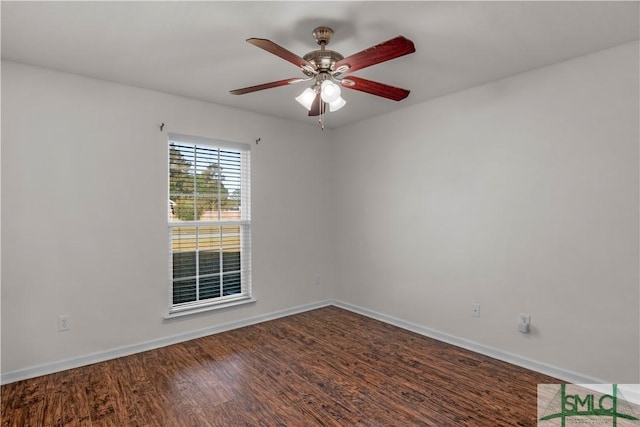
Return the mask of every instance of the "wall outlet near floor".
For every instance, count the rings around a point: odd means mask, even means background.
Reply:
[[[70,315],[66,314],[68,315],[62,315],[58,316],[58,331],[66,331],[70,330]]]
[[[480,306],[481,305],[473,303],[475,304],[472,304],[472,317],[480,317]]]
[[[522,333],[529,333],[530,326],[531,316],[527,314],[520,314],[519,319],[519,331]]]
[[[313,281],[314,285],[320,285],[321,281],[321,279],[320,274],[315,274],[313,278]]]

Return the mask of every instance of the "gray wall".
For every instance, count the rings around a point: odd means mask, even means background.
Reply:
[[[5,61],[2,68],[2,371],[6,372],[105,351],[328,299],[331,272],[329,262],[328,218],[324,214],[329,196],[325,170],[331,160],[326,145],[316,128],[196,101]],[[177,133],[252,143],[253,286],[257,304],[164,322],[163,316],[168,312],[167,131]],[[57,315],[71,314],[71,331],[57,332]],[[322,285],[313,284],[315,274],[321,274]],[[158,129],[163,121],[165,133]]]
[[[638,232],[639,210],[639,129],[638,46],[636,42],[521,74],[340,129],[334,152],[334,186],[341,215],[335,219],[336,299],[547,364],[609,381],[636,383],[640,381],[640,316]],[[520,312],[532,315],[532,334],[519,334],[517,324]],[[481,318],[471,318],[471,303],[481,303]]]

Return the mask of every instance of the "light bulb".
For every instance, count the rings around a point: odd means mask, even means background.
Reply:
[[[307,88],[302,92],[303,93],[294,99],[302,105],[302,106],[308,110],[310,110],[316,96],[316,92],[311,88]]]
[[[340,96],[341,91],[339,86],[335,84],[328,80],[324,80],[321,85],[321,96],[323,101],[330,103],[336,101]]]

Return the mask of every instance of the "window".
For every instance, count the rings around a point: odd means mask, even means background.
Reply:
[[[170,316],[197,312],[216,307],[251,301],[251,287],[250,236],[251,232],[250,209],[250,158],[249,145],[224,142],[186,136],[169,134],[169,177],[168,228],[170,244]]]

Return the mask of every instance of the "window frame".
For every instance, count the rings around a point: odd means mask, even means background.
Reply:
[[[223,219],[219,215],[217,220],[208,219],[204,220],[195,219],[191,220],[172,220],[171,210],[167,208],[168,264],[168,312],[164,318],[171,318],[255,302],[252,291],[251,272],[251,187],[250,144],[233,142],[173,133],[169,133],[167,141],[167,199],[171,205],[171,156],[170,156],[172,144],[194,145],[194,154],[198,153],[198,147],[204,147],[219,151],[230,151],[240,153],[240,208],[240,219],[236,220]],[[224,256],[223,243],[224,227],[238,227],[240,266],[238,273],[240,277],[240,293],[198,300],[199,281],[201,277],[198,267],[201,249],[199,248],[200,230],[207,228],[214,229],[219,226],[220,256],[220,269],[217,275],[224,280],[223,260]],[[174,256],[173,238],[175,229],[182,227],[195,228],[195,260],[196,300],[178,303],[174,303],[174,286],[175,280],[173,268]],[[196,203],[197,190],[197,186],[194,190],[194,203]],[[229,274],[235,274],[233,269]]]

